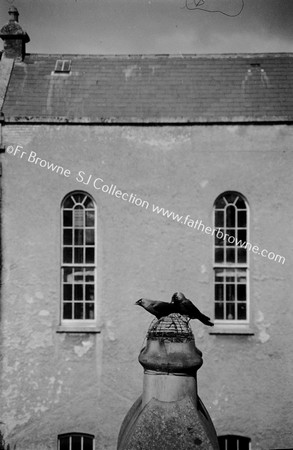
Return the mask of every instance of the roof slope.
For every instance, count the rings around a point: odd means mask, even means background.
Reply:
[[[27,55],[24,62],[15,62],[3,108],[6,121],[43,121],[137,123],[211,122],[260,121],[290,121],[293,117],[293,54],[209,55],[153,55],[107,56],[55,55],[32,55]],[[70,74],[53,73],[57,59],[70,59],[72,63]]]
[[[0,61],[0,109],[1,111],[3,105],[8,86],[11,73],[13,65],[13,60],[9,59],[4,59]]]

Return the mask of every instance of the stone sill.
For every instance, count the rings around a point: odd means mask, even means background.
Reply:
[[[96,333],[101,333],[101,328],[97,326],[85,326],[77,325],[75,326],[59,325],[56,330],[57,333],[93,333],[98,334]]]
[[[255,334],[248,324],[246,325],[239,324],[237,325],[231,325],[215,324],[213,328],[214,329],[209,330],[209,334],[214,335],[244,335],[251,336]]]

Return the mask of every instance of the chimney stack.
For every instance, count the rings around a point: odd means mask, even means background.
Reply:
[[[27,34],[18,23],[18,19],[19,13],[15,6],[10,7],[8,12],[10,17],[9,22],[5,25],[4,25],[0,31],[0,36],[4,43],[4,47],[2,57],[7,58],[14,59],[18,61],[22,61],[24,59],[26,51],[25,46],[30,40],[29,36]]]

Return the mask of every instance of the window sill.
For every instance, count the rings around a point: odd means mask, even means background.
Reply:
[[[58,325],[56,331],[58,333],[101,333],[101,328],[97,326],[89,326],[83,325],[85,326],[79,325]]]
[[[225,325],[226,324],[216,324],[216,322],[213,328],[214,329],[209,330],[209,334],[214,335],[244,335],[251,336],[255,334],[251,327],[247,324],[232,324],[234,325],[229,324]]]

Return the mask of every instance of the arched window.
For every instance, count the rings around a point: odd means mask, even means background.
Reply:
[[[215,234],[214,257],[214,272],[215,276],[214,281],[215,305],[215,322],[243,323],[248,322],[249,316],[248,277],[248,252],[246,246],[248,235],[248,207],[247,203],[242,195],[236,192],[225,192],[218,197],[214,204],[214,227],[218,230]]]
[[[65,434],[62,434],[58,436],[58,450],[94,450],[95,446],[95,443],[94,436],[89,434],[79,433],[69,433]]]
[[[250,438],[241,436],[233,435],[226,435],[222,436],[219,436],[218,439],[220,450],[250,450],[250,446],[251,440]]]
[[[61,287],[62,298],[61,317],[61,324],[67,324],[77,323],[90,324],[95,323],[96,317],[96,246],[97,242],[96,229],[96,206],[92,198],[89,194],[82,192],[74,192],[67,195],[62,202],[61,215],[61,223],[62,233],[61,240],[62,244]]]

